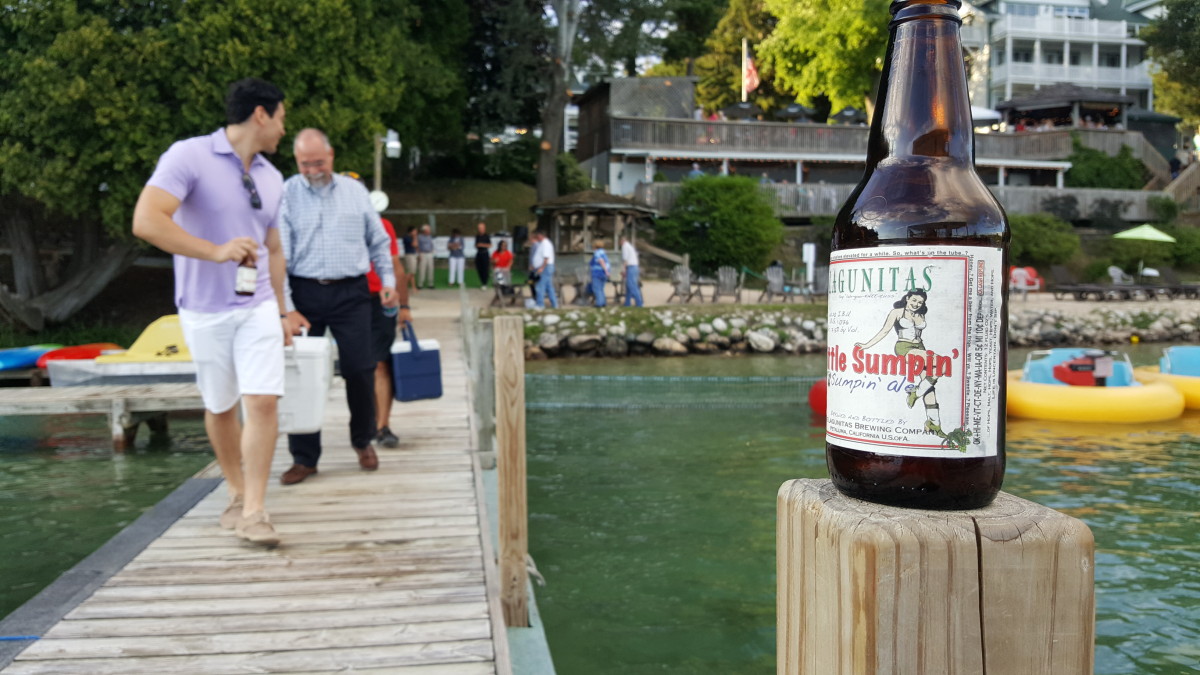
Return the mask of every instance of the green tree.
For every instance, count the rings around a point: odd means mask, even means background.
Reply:
[[[662,72],[661,75],[693,75],[696,59],[705,53],[705,41],[716,27],[728,4],[728,0],[668,0],[665,4],[667,19],[672,25],[672,29],[663,39],[663,63],[678,66],[678,70],[674,72]]]
[[[1065,263],[1080,250],[1080,239],[1070,224],[1049,213],[1010,215],[1009,220],[1012,236],[1010,246],[1010,257],[1013,264],[1041,266]]]
[[[667,218],[659,220],[656,226],[656,244],[667,249],[689,254],[692,266],[697,271],[710,273],[723,265],[761,269],[765,267],[771,253],[782,240],[783,224],[775,217],[773,203],[753,179],[738,177],[706,176],[688,180],[682,184],[681,194]]]
[[[539,123],[545,80],[551,75],[549,67],[550,33],[546,24],[543,2],[535,0],[471,0],[472,35],[467,46],[467,68],[470,96],[468,108],[468,128],[480,134],[499,131],[508,125],[532,128]]]
[[[589,80],[599,80],[618,74],[634,78],[638,73],[638,59],[645,56],[656,55],[661,51],[661,39],[655,36],[665,27],[667,13],[663,0],[590,0],[581,17],[574,63],[586,73]]]
[[[372,165],[373,137],[388,127],[399,129],[407,146],[423,146],[462,134],[455,129],[463,100],[462,77],[438,57],[461,46],[462,37],[447,30],[445,9],[460,6],[426,0],[315,0],[299,4],[262,0],[195,0],[153,3],[48,1],[9,4],[0,9],[0,203],[0,224],[14,250],[14,292],[0,287],[0,308],[7,317],[34,329],[69,318],[137,257],[139,248],[128,233],[131,210],[159,155],[175,140],[213,131],[224,123],[223,98],[228,82],[254,74],[277,83],[287,95],[288,127],[321,126],[338,147],[339,167],[363,171]],[[47,273],[37,254],[39,238],[55,234],[44,225],[54,223],[73,245],[70,260]],[[276,162],[291,174],[290,145],[284,142]]]
[[[1193,0],[1164,0],[1162,4],[1163,14],[1138,34],[1147,43],[1149,56],[1160,70],[1154,74],[1155,98],[1156,107],[1182,117],[1193,128],[1200,124],[1200,61],[1200,4]]]
[[[827,95],[835,111],[848,106],[873,111],[875,91],[881,74],[888,36],[889,0],[810,0],[803,2],[788,0],[763,0],[766,10],[779,19],[775,29],[758,50],[764,62],[774,70],[776,86],[811,104],[818,95]]]
[[[767,112],[780,108],[791,101],[777,91],[774,69],[769,60],[763,58],[761,50],[775,28],[775,17],[766,11],[763,0],[730,0],[729,6],[706,42],[706,53],[697,58],[695,71],[700,78],[696,88],[696,100],[698,105],[710,112],[724,108],[740,101],[742,40],[746,39],[760,77],[760,86],[748,95],[748,99]]]
[[[568,89],[571,78],[571,66],[576,34],[583,9],[582,0],[548,0],[548,9],[554,18],[555,27],[551,53],[551,73],[547,79],[545,91],[545,103],[542,109],[542,132],[536,184],[538,201],[544,201],[557,196],[557,157],[559,153],[564,123],[564,109],[569,97]]]

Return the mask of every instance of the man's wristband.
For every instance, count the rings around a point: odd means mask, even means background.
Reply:
[[[287,318],[289,316],[286,314],[281,314],[279,315],[281,319]]]

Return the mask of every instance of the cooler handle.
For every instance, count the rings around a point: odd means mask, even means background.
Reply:
[[[402,337],[411,344],[411,352],[416,353],[421,351],[416,335],[411,322],[405,322],[402,331]]]

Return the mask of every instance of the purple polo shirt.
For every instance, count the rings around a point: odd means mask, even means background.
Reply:
[[[222,128],[210,135],[191,138],[174,143],[160,158],[156,170],[146,184],[164,190],[182,201],[174,216],[175,222],[192,235],[220,245],[236,237],[248,236],[259,242],[257,258],[258,275],[256,292],[252,297],[235,294],[236,262],[216,263],[179,255],[174,255],[175,301],[178,307],[194,311],[210,313],[255,306],[275,297],[270,282],[269,263],[265,241],[268,228],[276,227],[282,191],[282,174],[261,155],[254,156],[249,172],[262,202],[262,210],[251,208],[249,191],[243,185],[243,166]]]

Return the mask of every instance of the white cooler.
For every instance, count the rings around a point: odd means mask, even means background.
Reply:
[[[293,336],[293,346],[285,348],[285,393],[278,403],[279,433],[314,433],[321,429],[325,405],[331,384],[334,367],[334,353],[332,341],[326,336],[321,337]]]

